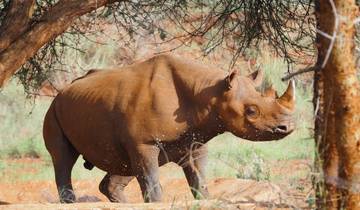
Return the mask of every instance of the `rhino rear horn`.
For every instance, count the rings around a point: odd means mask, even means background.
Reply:
[[[286,90],[282,96],[277,99],[279,103],[280,104],[285,107],[291,109],[291,110],[294,109],[295,105],[295,84],[294,80],[291,80]]]
[[[266,88],[263,95],[266,97],[277,98],[278,98],[278,95],[276,91],[273,87],[272,84],[270,87]]]

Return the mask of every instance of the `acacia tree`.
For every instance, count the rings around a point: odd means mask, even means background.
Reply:
[[[37,53],[39,49],[68,29],[77,18],[102,6],[113,1],[107,0],[90,0],[82,1],[62,0],[53,5],[51,1],[44,5],[34,0],[14,0],[10,1],[3,1],[2,16],[0,31],[0,87],[2,87],[9,78],[24,64]]]
[[[182,1],[164,0],[152,0],[130,1],[124,0],[2,0],[0,4],[0,88],[16,73],[26,87],[33,86],[37,89],[46,78],[56,69],[54,64],[62,62],[61,57],[65,47],[77,48],[76,43],[81,36],[87,36],[89,31],[94,25],[94,19],[101,19],[117,25],[129,33],[135,33],[139,27],[149,31],[158,30],[163,40],[166,36],[168,40],[179,37],[186,42],[195,37],[202,37],[207,40],[203,50],[205,55],[210,53],[214,49],[225,41],[231,45],[234,51],[234,58],[238,57],[247,48],[259,45],[263,39],[281,56],[291,63],[295,60],[294,53],[312,53],[312,42],[302,42],[312,36],[313,28],[308,23],[312,24],[312,19],[308,17],[313,7],[308,0],[301,0],[293,2],[265,0],[251,1],[219,0],[213,1],[191,0]],[[172,22],[184,32],[180,35],[172,36],[160,23],[164,19]],[[289,22],[285,17],[292,17],[293,21]]]
[[[153,0],[137,1],[113,0],[4,0],[0,2],[0,89],[16,72],[25,86],[34,85],[30,82],[35,81],[35,88],[38,88],[42,81],[49,76],[47,73],[55,70],[55,64],[62,63],[62,57],[64,50],[69,47],[74,49],[81,37],[87,37],[95,25],[94,19],[101,18],[114,22],[117,26],[122,28],[130,33],[136,32],[139,27],[148,29],[154,26],[154,15],[158,15],[158,19],[162,17],[173,10],[176,10],[177,6],[185,2],[171,1],[157,1]]]
[[[318,195],[318,202],[319,206],[329,209],[360,209],[360,203],[360,109],[360,86],[356,70],[354,51],[355,23],[355,19],[358,13],[358,8],[354,0],[322,0],[316,2],[317,27],[318,31],[317,39],[318,47],[318,69],[315,75],[315,107],[319,107],[316,119],[316,133],[315,137],[320,146],[319,150],[323,165],[325,184],[325,188],[322,196]]]

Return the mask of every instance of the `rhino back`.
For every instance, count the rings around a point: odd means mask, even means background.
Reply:
[[[143,143],[160,139],[164,141],[175,141],[189,125],[187,117],[191,111],[191,105],[183,102],[183,92],[174,83],[171,70],[165,62],[155,62],[150,60],[145,62],[121,69],[98,72],[94,76],[86,77],[76,81],[59,94],[57,98],[56,109],[58,120],[66,136],[74,146],[85,158],[98,167],[104,170],[118,172],[122,169],[124,173],[129,165],[128,151],[132,144]],[[112,164],[115,160],[120,164]]]

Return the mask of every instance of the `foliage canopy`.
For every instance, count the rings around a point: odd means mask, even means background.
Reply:
[[[314,6],[312,0],[281,1],[269,0],[217,0],[213,1],[203,0],[183,0],[179,1],[167,0],[139,0],[135,1],[109,1],[103,6],[95,7],[85,15],[78,17],[65,32],[50,40],[28,60],[22,64],[16,75],[24,85],[26,90],[36,89],[56,71],[61,71],[64,64],[64,52],[71,47],[80,51],[87,49],[80,49],[79,44],[83,38],[91,39],[93,34],[107,35],[98,26],[104,24],[115,24],[119,31],[126,31],[130,38],[122,42],[131,42],[131,37],[143,30],[148,34],[160,37],[164,42],[176,39],[181,39],[185,45],[195,37],[206,39],[202,49],[205,56],[218,47],[224,47],[233,52],[234,61],[249,48],[257,48],[265,43],[271,46],[278,55],[284,58],[290,64],[296,62],[301,55],[314,53],[313,43],[315,35],[314,18],[313,14]],[[67,4],[62,0],[36,0],[30,11],[29,30],[37,24],[41,24],[42,16],[58,4]],[[16,0],[5,0],[0,2],[0,25],[6,24],[8,14]],[[176,26],[176,30],[170,29],[165,25],[170,22]],[[0,52],[7,50],[0,48]],[[19,8],[19,12],[24,12]]]

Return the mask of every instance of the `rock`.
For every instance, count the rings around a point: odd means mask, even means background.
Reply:
[[[265,181],[260,181],[240,179],[220,178],[212,180],[208,184],[209,190],[212,198],[230,201],[230,202],[235,203],[264,203],[281,204],[283,201],[285,196],[282,192],[279,186],[269,182]]]

